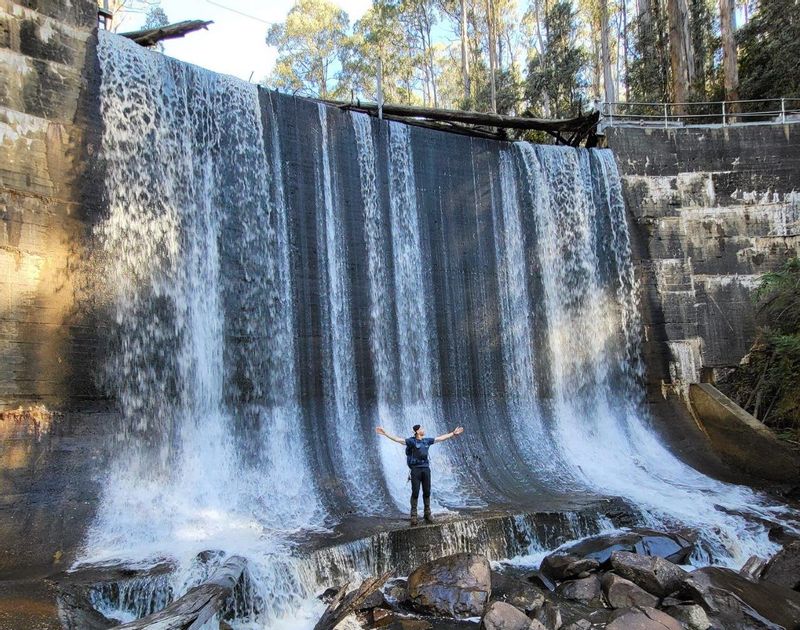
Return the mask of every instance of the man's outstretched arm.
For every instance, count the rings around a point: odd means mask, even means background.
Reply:
[[[384,436],[391,440],[400,444],[405,445],[405,439],[389,434],[381,427],[377,427],[375,432],[380,435]]]
[[[459,435],[464,432],[464,428],[459,426],[451,432],[446,434],[441,435],[435,438],[434,442],[436,443],[444,441],[450,439]]]

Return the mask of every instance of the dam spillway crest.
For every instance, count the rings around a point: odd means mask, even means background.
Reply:
[[[464,425],[462,437],[431,448],[434,512],[445,519],[500,510],[521,512],[619,496],[641,526],[694,529],[699,537],[693,562],[740,566],[751,554],[768,555],[778,549],[768,536],[770,521],[796,527],[793,516],[753,490],[710,479],[675,457],[654,432],[644,400],[639,308],[619,174],[611,151],[486,141],[383,121],[271,92],[152,53],[100,31],[102,146],[107,214],[95,229],[100,280],[111,327],[104,381],[124,415],[100,505],[78,566],[117,563],[139,566],[168,558],[175,570],[139,586],[155,604],[127,614],[144,615],[205,577],[195,559],[209,550],[247,558],[249,593],[242,619],[268,626],[294,613],[331,579],[334,564],[345,573],[377,571],[391,542],[363,525],[366,538],[325,552],[312,543],[354,521],[367,523],[407,515],[409,490],[403,448],[374,434],[376,425],[403,437],[418,423],[433,437]],[[561,524],[562,539],[522,519],[497,526],[525,544],[497,547],[496,554],[524,555],[620,525],[601,513]],[[442,548],[454,550],[480,528],[468,521],[450,525]],[[122,600],[118,591],[94,596],[106,613]]]

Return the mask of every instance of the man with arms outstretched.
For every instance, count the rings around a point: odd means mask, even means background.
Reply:
[[[409,467],[412,486],[410,521],[411,526],[417,525],[417,510],[420,485],[422,484],[424,508],[424,520],[429,523],[433,522],[430,506],[431,474],[428,456],[428,450],[431,445],[457,436],[464,432],[463,427],[458,427],[451,432],[434,438],[426,438],[424,428],[419,425],[412,426],[414,436],[405,439],[388,434],[382,427],[377,427],[376,432],[395,442],[406,446],[407,463]]]

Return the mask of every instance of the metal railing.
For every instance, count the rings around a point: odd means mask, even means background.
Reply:
[[[709,101],[676,103],[622,102],[603,103],[600,107],[601,119],[600,128],[610,126],[654,126],[667,128],[684,126],[735,125],[752,123],[765,124],[784,124],[788,122],[800,122],[800,98],[776,98],[727,101]]]

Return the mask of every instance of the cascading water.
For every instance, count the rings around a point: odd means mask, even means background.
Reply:
[[[774,548],[760,519],[790,523],[792,518],[749,489],[716,482],[683,464],[657,439],[644,408],[638,306],[619,177],[611,152],[485,142],[382,122],[269,92],[165,58],[101,32],[103,147],[108,215],[96,230],[111,332],[106,381],[123,414],[119,445],[81,562],[145,563],[169,556],[179,567],[146,601],[166,602],[166,588],[178,595],[202,578],[194,557],[209,549],[248,557],[249,603],[240,622],[278,628],[296,608],[320,586],[321,567],[296,556],[308,534],[327,531],[355,511],[363,517],[405,512],[409,493],[402,447],[374,435],[378,424],[403,437],[418,422],[432,435],[465,424],[465,437],[432,447],[436,510],[526,505],[534,511],[543,497],[622,496],[637,507],[649,525],[697,527],[703,544],[695,560],[739,565],[752,553],[769,554]],[[380,555],[353,543],[343,566],[350,571],[373,569]],[[599,520],[563,530],[581,536],[612,524]],[[470,535],[470,526],[453,526],[450,549]],[[539,553],[538,540],[555,540],[550,534],[508,553]]]

